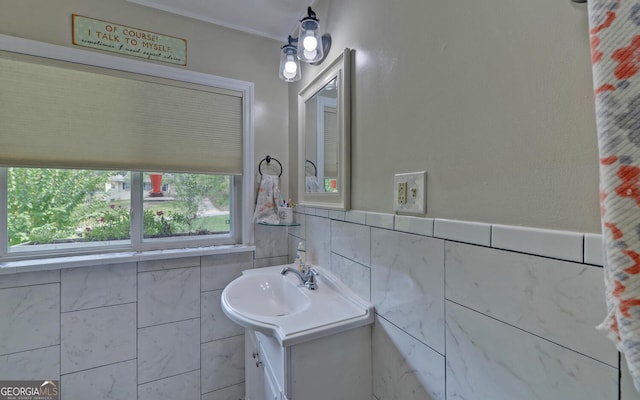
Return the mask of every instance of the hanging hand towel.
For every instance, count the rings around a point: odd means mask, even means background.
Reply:
[[[325,191],[323,187],[321,186],[317,177],[318,176],[307,176],[306,179],[306,192],[323,192]]]
[[[253,220],[259,223],[279,224],[279,219],[277,210],[277,206],[279,194],[279,177],[271,175],[263,175],[260,184],[258,191],[256,205]]]
[[[636,388],[640,390],[640,74],[640,3],[624,0],[588,0],[593,70],[600,163],[600,192],[602,227],[606,259],[604,267],[608,316],[598,328],[606,331],[619,350],[625,354]]]

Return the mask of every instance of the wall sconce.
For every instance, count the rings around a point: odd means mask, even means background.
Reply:
[[[297,51],[297,47],[293,43],[294,39],[290,36],[288,38],[288,44],[285,44],[281,49],[281,54],[279,72],[280,79],[284,80],[286,82],[294,82],[301,79],[300,64],[296,55]]]
[[[279,74],[280,78],[287,82],[293,82],[301,79],[300,67],[299,60],[314,65],[318,65],[323,62],[331,47],[331,36],[328,34],[320,35],[319,21],[311,7],[308,7],[308,15],[300,21],[298,38],[288,37],[288,43],[281,48],[281,56]]]

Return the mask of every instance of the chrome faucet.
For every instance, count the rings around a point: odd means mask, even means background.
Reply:
[[[312,268],[307,266],[303,268],[301,272],[296,269],[288,266],[283,268],[281,272],[282,275],[286,275],[288,272],[292,272],[296,274],[300,279],[303,285],[310,290],[314,290],[318,288],[318,284],[316,278],[317,275],[319,275],[318,271]]]

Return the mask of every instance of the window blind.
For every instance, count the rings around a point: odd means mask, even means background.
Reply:
[[[26,59],[0,52],[0,164],[6,166],[71,168],[185,172],[242,175],[242,94],[238,92],[142,75],[32,57]]]

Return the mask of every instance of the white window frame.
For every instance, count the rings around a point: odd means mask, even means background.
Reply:
[[[254,86],[252,82],[238,80],[115,56],[86,50],[55,45],[0,34],[0,50],[10,52],[99,67],[236,91],[242,93],[243,121],[243,169],[242,176],[232,176],[230,199],[231,205],[230,217],[234,228],[224,244],[228,243],[250,245],[254,243],[254,233],[251,219],[253,204],[250,194],[254,187],[254,125],[253,118]],[[0,260],[8,260],[34,257],[85,254],[100,252],[156,250],[168,248],[209,246],[222,243],[210,237],[180,237],[142,240],[142,218],[139,214],[142,210],[142,173],[132,172],[131,198],[132,210],[132,221],[131,242],[106,242],[61,249],[38,249],[23,252],[9,251],[8,241],[7,216],[7,177],[6,168],[0,168]]]

